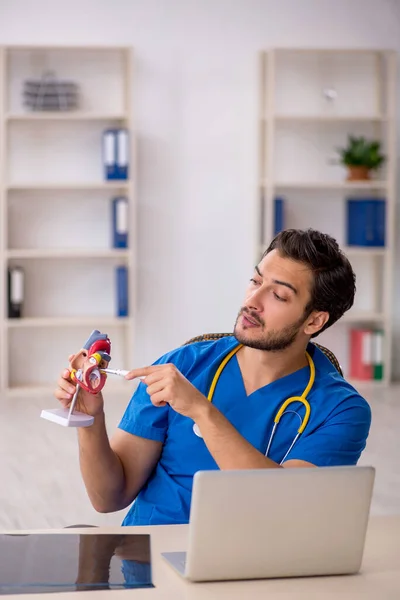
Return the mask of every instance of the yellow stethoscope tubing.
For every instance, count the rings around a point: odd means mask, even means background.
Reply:
[[[217,384],[221,374],[226,365],[233,356],[239,351],[243,344],[239,344],[231,351],[228,354],[223,360],[219,366],[214,376],[208,393],[207,398],[211,403],[212,401],[215,390]]]
[[[298,433],[301,434],[304,430],[308,422],[310,417],[311,409],[310,405],[306,398],[310,391],[314,383],[315,379],[315,366],[313,361],[307,351],[306,356],[309,364],[310,370],[310,374],[309,381],[306,387],[301,396],[295,396],[288,399],[283,403],[276,415],[274,420],[274,424],[277,425],[279,422],[288,405],[294,402],[300,402],[304,404],[306,411],[301,425],[298,430]]]
[[[277,413],[274,419],[274,423],[265,456],[267,456],[275,434],[276,429],[279,423],[281,418],[289,405],[295,402],[301,402],[305,407],[305,414],[302,420],[300,417],[301,424],[295,437],[290,447],[286,453],[280,464],[281,465],[293,447],[299,437],[305,429],[309,421],[311,410],[310,405],[306,397],[311,390],[315,380],[315,366],[310,354],[306,351],[306,356],[310,370],[310,375],[308,383],[301,396],[293,396],[284,401]],[[217,383],[224,368],[231,358],[239,351],[243,344],[238,344],[235,348],[228,353],[219,366],[213,378],[207,397],[207,398],[211,403],[212,401]]]

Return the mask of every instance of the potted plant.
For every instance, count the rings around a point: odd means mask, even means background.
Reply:
[[[345,165],[348,169],[347,181],[369,180],[371,171],[376,170],[384,163],[385,157],[381,152],[381,143],[376,140],[368,140],[362,136],[358,137],[349,135],[347,145],[342,148],[338,148],[341,163]]]

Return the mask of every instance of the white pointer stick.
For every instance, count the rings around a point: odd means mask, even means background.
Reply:
[[[118,375],[119,376],[124,377],[130,372],[128,371],[129,370],[104,368],[105,369],[100,369],[100,370],[102,373]]]
[[[100,369],[100,370],[102,373],[118,375],[119,376],[124,377],[130,372],[127,370],[119,369],[115,369],[103,368],[105,369]],[[143,376],[141,377],[138,378],[140,379],[144,379],[145,377]]]

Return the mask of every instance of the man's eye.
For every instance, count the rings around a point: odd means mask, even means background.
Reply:
[[[274,295],[276,299],[282,302],[286,302],[287,301],[286,298],[283,298],[278,295],[274,292]]]
[[[256,285],[260,282],[257,282],[253,277],[252,279],[251,277],[250,282]]]

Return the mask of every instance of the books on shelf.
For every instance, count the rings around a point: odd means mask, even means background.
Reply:
[[[103,132],[103,156],[104,176],[106,180],[127,180],[129,176],[129,131],[125,128],[115,128],[111,129],[108,129]]]
[[[127,197],[117,197],[112,199],[112,248],[128,248],[128,210],[129,210]]]
[[[346,246],[357,246],[384,247],[386,243],[386,200],[382,198],[374,198],[347,198],[347,204],[346,227]],[[285,217],[285,198],[279,196],[274,198],[274,218],[274,236],[286,228]]]
[[[347,199],[347,246],[364,246],[381,247],[385,246],[386,240],[385,232],[386,228],[386,203],[385,199],[379,198],[359,198],[355,199]]]
[[[129,312],[128,297],[128,270],[126,266],[122,265],[116,268],[116,309],[117,317],[127,317]]]
[[[24,297],[24,270],[20,267],[8,267],[8,318],[22,318],[22,313]]]
[[[281,231],[285,229],[284,198],[280,197],[276,197],[274,201],[274,235],[277,235]]]
[[[349,374],[351,378],[368,381],[373,380],[383,380],[383,330],[357,329],[351,329],[350,334],[350,370]]]

